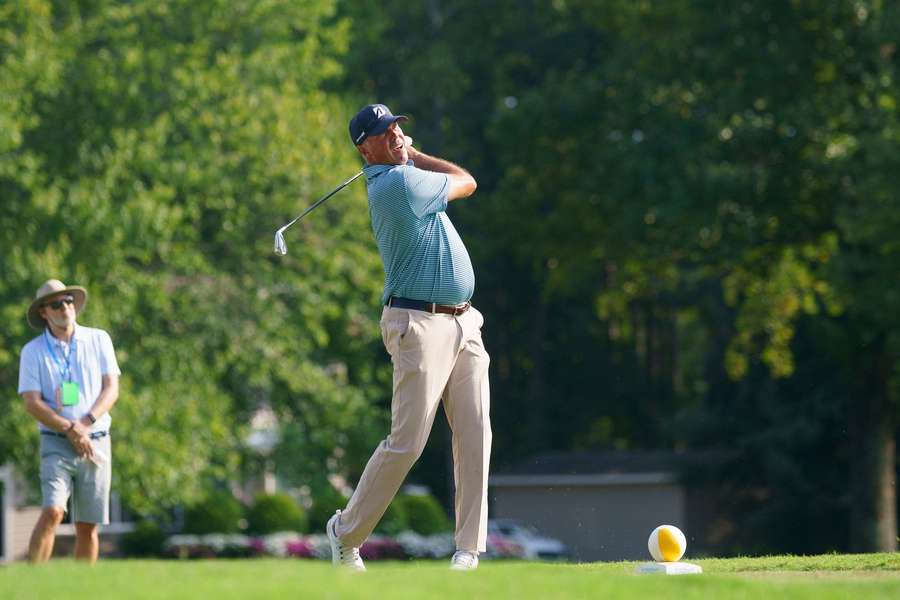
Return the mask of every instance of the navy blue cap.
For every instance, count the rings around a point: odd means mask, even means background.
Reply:
[[[406,116],[400,115],[394,116],[388,107],[382,104],[371,104],[364,107],[350,120],[349,129],[351,139],[355,145],[359,145],[365,141],[369,136],[375,136],[380,135],[386,132],[390,125],[397,121],[404,120],[408,120]]]

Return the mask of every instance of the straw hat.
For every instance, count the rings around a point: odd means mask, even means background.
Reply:
[[[87,301],[87,292],[82,286],[68,286],[58,280],[52,279],[47,281],[37,290],[34,300],[29,307],[27,313],[27,321],[34,329],[43,330],[46,326],[46,322],[39,312],[42,305],[48,298],[64,293],[70,293],[74,298],[74,306],[76,314],[80,313]]]

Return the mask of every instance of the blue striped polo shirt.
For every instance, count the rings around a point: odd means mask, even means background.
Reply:
[[[459,304],[470,300],[474,291],[475,278],[470,258],[460,237],[445,212],[448,203],[449,175],[418,169],[410,161],[405,165],[370,165],[363,168],[367,179],[369,208],[373,231],[385,270],[385,286],[381,301],[386,304],[390,296],[400,297],[448,305]]]

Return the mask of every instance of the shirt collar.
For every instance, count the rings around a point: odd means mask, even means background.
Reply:
[[[70,344],[74,341],[76,342],[84,340],[84,334],[80,326],[76,322],[74,325],[74,329],[73,334],[68,343]],[[53,336],[48,327],[45,330],[45,334],[52,342],[57,343],[65,343]]]
[[[372,180],[382,174],[401,165],[391,164],[376,164],[374,165],[366,165],[363,169],[366,176],[367,182]],[[406,166],[411,166],[414,164],[411,159],[406,162]]]
[[[369,165],[365,166],[363,170],[365,174],[367,182],[368,182],[394,167],[396,165],[377,164],[375,165]]]

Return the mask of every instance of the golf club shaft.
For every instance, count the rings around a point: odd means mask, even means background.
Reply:
[[[360,171],[352,177],[341,184],[329,193],[318,200],[306,209],[304,212],[282,228],[282,231],[285,230],[301,219],[332,196],[358,178],[363,175],[364,171]]]

